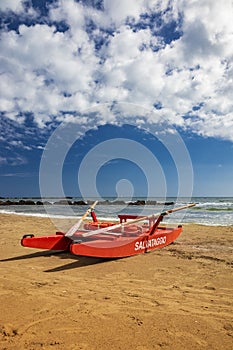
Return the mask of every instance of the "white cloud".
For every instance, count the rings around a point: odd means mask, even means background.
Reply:
[[[26,5],[26,1],[24,0],[1,0],[0,5],[0,9],[2,17],[2,21],[4,19],[4,15],[2,14],[7,14],[12,15],[12,13],[19,15],[23,18],[25,19],[28,17],[32,18],[36,18],[37,16],[38,15],[36,10],[31,6],[31,2],[27,2],[27,7]]]
[[[10,145],[15,147],[27,150],[32,150],[32,147],[30,147],[26,145],[25,146],[21,140],[13,140],[9,142]]]
[[[164,1],[140,0],[120,1],[107,0],[103,2],[105,10],[101,11],[71,0],[60,0],[50,9],[50,21],[64,21],[69,29],[65,32],[58,32],[54,24],[19,25],[19,32],[11,31],[2,32],[0,46],[2,67],[0,86],[1,90],[0,107],[6,116],[19,122],[24,123],[23,113],[32,112],[40,129],[57,119],[57,122],[73,120],[70,113],[76,110],[79,115],[97,103],[116,102],[136,103],[152,110],[154,105],[160,107],[154,114],[155,121],[163,118],[173,124],[188,128],[200,134],[233,140],[232,130],[233,106],[233,26],[231,16],[233,9],[232,1],[214,2],[210,0],[199,1],[195,0],[187,2],[183,0]],[[174,24],[177,20],[177,26],[183,34],[169,43],[163,40],[163,36],[155,35],[154,30],[159,34],[160,26],[155,18],[150,17],[154,10],[162,14],[163,25]],[[8,8],[17,13],[22,10],[22,2],[13,0],[8,3]],[[100,123],[111,120],[122,123],[121,117],[105,112]],[[1,10],[7,10],[7,6],[0,4]],[[165,27],[163,35],[167,35],[169,27]],[[146,19],[139,16],[147,13]]]
[[[122,24],[123,24],[127,17],[132,17],[136,19],[138,19],[141,13],[145,11],[144,1],[138,0],[104,0],[104,6],[105,12],[107,17],[110,18],[113,23],[118,26]]]
[[[0,174],[1,177],[21,177],[23,178],[32,176],[32,174],[30,173],[7,173],[3,174]]]
[[[5,164],[13,166],[23,165],[27,164],[27,162],[26,158],[19,155],[15,155],[14,157],[1,157],[0,155],[0,165],[7,165]]]
[[[21,0],[2,0],[0,3],[0,10],[4,11],[11,10],[17,13],[18,12],[22,12],[23,10],[23,1]]]

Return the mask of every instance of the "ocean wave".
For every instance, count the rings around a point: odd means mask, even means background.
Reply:
[[[180,222],[178,215],[172,216],[163,221],[163,224],[172,225],[176,225],[181,223],[183,225],[194,224],[209,226],[233,226],[233,221],[231,216],[229,216],[230,212],[223,212],[226,214],[220,215],[220,211],[217,211],[216,215],[209,217],[207,213],[200,216],[201,212],[197,211],[198,214],[193,216],[190,211],[190,215],[186,214],[185,218],[182,219],[182,222]],[[82,214],[77,216],[69,216],[58,214],[37,213],[25,212],[18,212],[10,210],[1,209],[0,214],[4,214],[21,216],[34,217],[51,219],[52,220],[61,219],[65,220],[66,219],[79,220]],[[108,221],[115,222],[119,220],[117,216],[104,215],[106,216],[98,216],[99,221]],[[214,212],[211,213],[214,214]]]
[[[0,214],[16,215],[19,216],[36,217],[52,219],[70,219],[77,220],[81,219],[82,216],[69,216],[57,214],[58,215],[54,214],[50,215],[51,214],[40,213],[18,212],[10,210],[0,210]],[[113,222],[118,220],[118,217],[111,217],[101,216],[97,218],[99,219],[97,220],[104,221],[109,221]],[[90,219],[91,221],[91,218]]]
[[[77,219],[77,220],[81,218],[81,215],[80,217],[76,216],[72,216],[58,215],[60,214],[56,215],[55,214],[51,215],[43,213],[35,213],[23,212],[19,212],[7,210],[0,210],[0,214],[7,214],[12,215],[25,216],[34,217],[49,218],[66,219]]]
[[[233,211],[233,207],[226,207],[228,208],[224,207],[223,208],[219,207],[208,207],[206,208],[202,206],[203,207],[198,206],[196,207],[194,207],[193,210],[206,211],[220,211],[218,212],[223,211],[228,212]]]
[[[233,202],[231,201],[220,201],[222,202],[218,201],[220,202],[208,202],[200,203],[202,202],[197,203],[196,209],[198,207],[204,208],[202,207],[229,207],[233,206]]]

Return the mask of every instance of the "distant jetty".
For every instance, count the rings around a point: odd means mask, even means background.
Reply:
[[[72,197],[61,199],[60,199],[53,202],[40,200],[26,199],[15,200],[2,198],[0,201],[0,206],[25,205],[68,205],[77,206],[90,205],[93,201],[89,200],[87,201],[81,200],[83,199],[77,200],[72,201]],[[137,199],[139,200],[131,201],[117,200],[113,201],[107,200],[100,201],[99,200],[98,205],[131,205],[135,206],[156,205],[173,205],[176,203],[172,201],[167,202],[163,202],[154,200],[145,200]]]

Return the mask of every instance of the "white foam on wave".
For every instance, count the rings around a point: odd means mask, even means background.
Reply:
[[[45,218],[58,219],[72,219],[77,220],[81,219],[81,216],[73,216],[57,215],[53,215],[42,213],[33,213],[17,212],[10,210],[0,210],[0,214],[16,215],[20,216],[37,217]],[[98,217],[98,220],[103,221],[117,221],[118,217],[108,217],[104,216],[106,217]],[[91,218],[90,219],[91,221]]]
[[[7,214],[11,215],[26,216],[33,217],[50,218],[67,219],[79,219],[82,217],[78,216],[73,216],[55,215],[51,215],[43,213],[31,213],[19,212],[3,210],[0,210],[0,214]]]
[[[222,207],[226,207],[224,206],[229,207],[233,205],[233,203],[230,201],[226,202],[211,202],[199,203],[198,202],[197,207],[217,207],[215,208]]]
[[[232,221],[229,222],[226,218],[227,217],[221,218],[217,218],[218,222],[213,222],[213,217],[212,219],[204,218],[199,218],[195,217],[193,218],[186,218],[186,220],[182,221],[182,224],[186,225],[191,224],[195,224],[207,226],[230,226],[232,225]],[[75,216],[55,215],[51,215],[43,213],[33,213],[17,212],[10,210],[5,210],[1,209],[0,214],[17,215],[19,216],[36,217],[52,219],[71,219],[79,221],[78,220],[82,217],[80,216]],[[117,216],[113,217],[112,217],[101,216],[97,218],[101,221],[107,221],[114,222],[118,221],[118,220]],[[175,225],[180,224],[179,220],[174,219],[172,220],[167,223],[168,225],[173,224]],[[166,224],[166,221],[164,219],[163,224]]]

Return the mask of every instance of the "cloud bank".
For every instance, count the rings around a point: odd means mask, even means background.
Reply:
[[[220,138],[233,141],[233,24],[232,20],[233,4],[231,0],[224,0],[220,2],[210,0],[196,1],[175,0],[171,1],[149,0],[97,0],[81,2],[72,0],[51,1],[47,7],[36,7],[32,1],[11,0],[0,4],[1,18],[1,33],[0,52],[1,72],[0,87],[1,91],[0,102],[1,115],[21,125],[30,120],[43,130],[51,125],[65,121],[85,123],[84,115],[88,109],[101,104],[124,103],[140,105],[153,112],[152,118],[148,117],[148,122],[153,123],[160,119],[185,130],[189,130],[200,135]],[[99,122],[102,124],[113,121],[119,124],[125,122],[120,114],[112,115],[110,109],[100,116]]]

